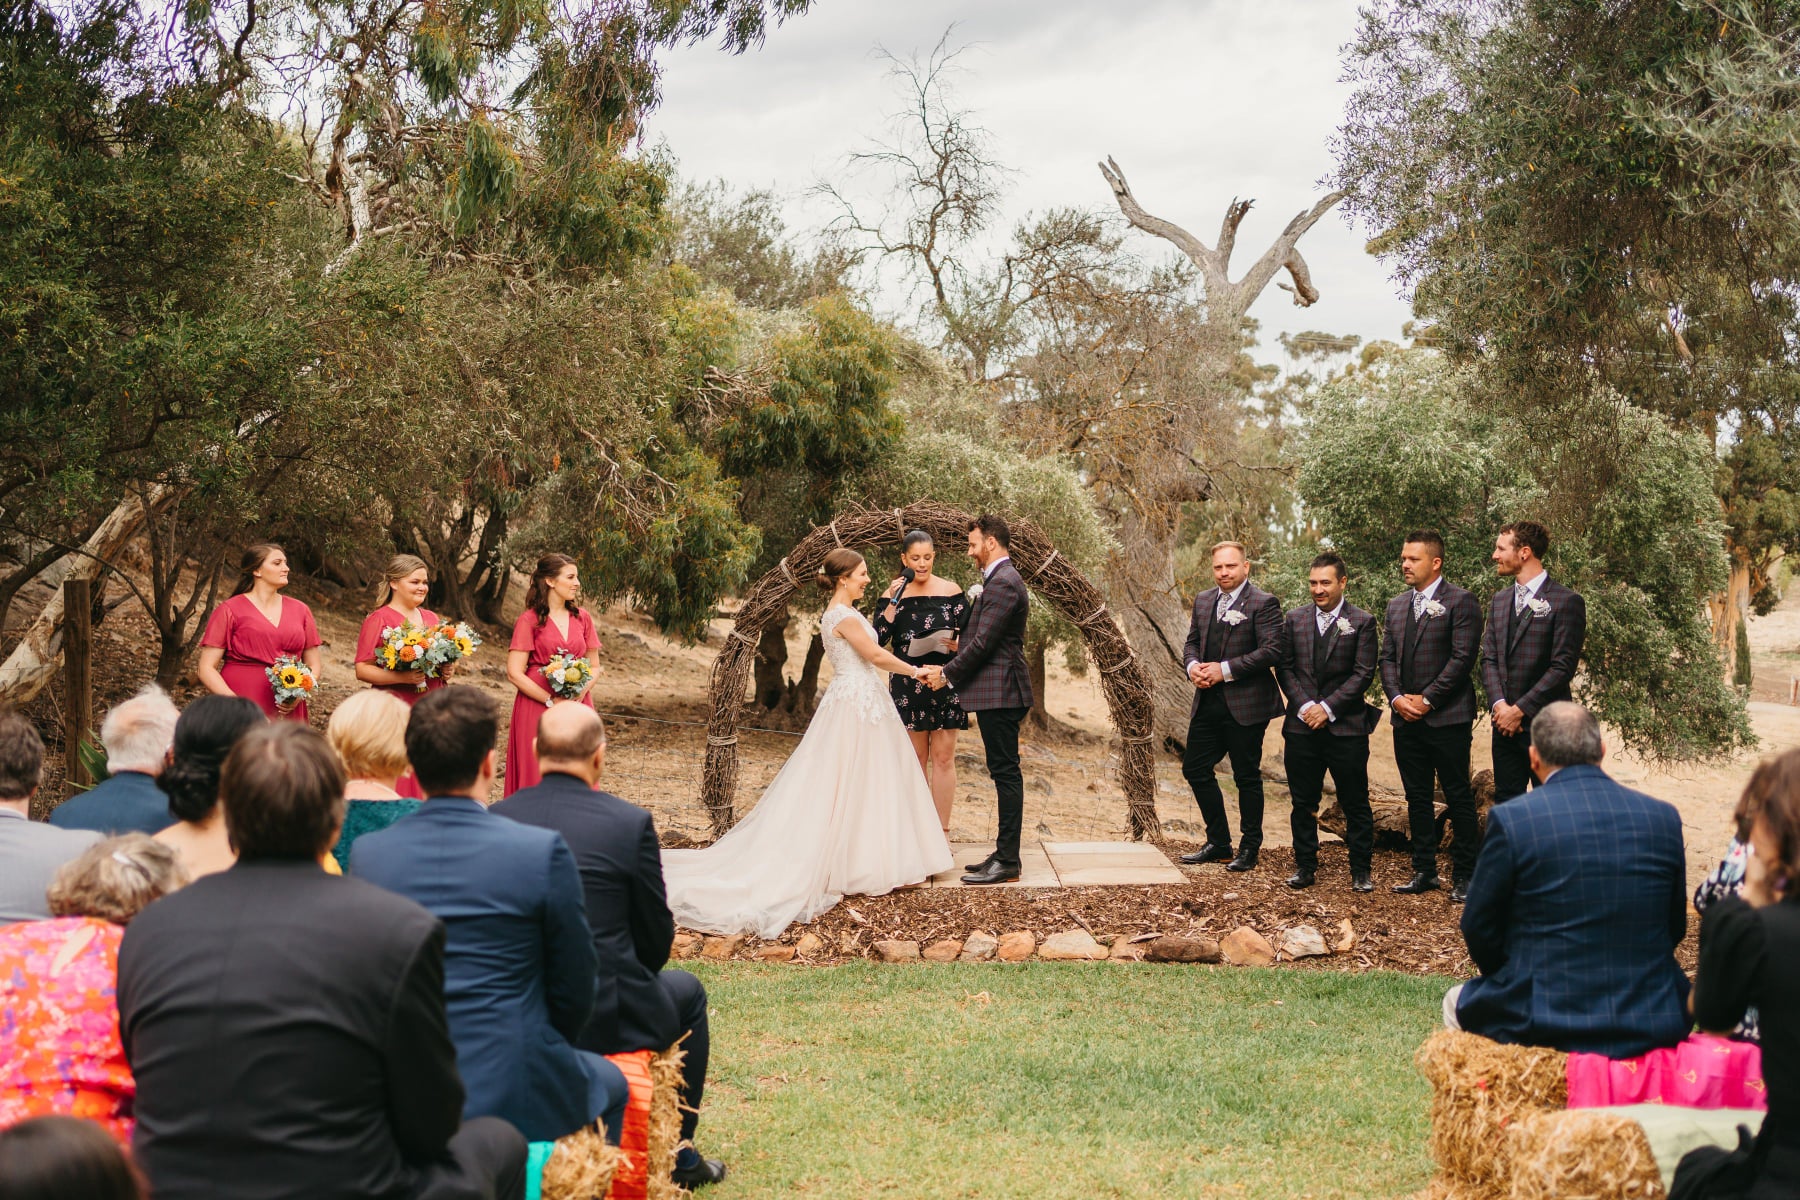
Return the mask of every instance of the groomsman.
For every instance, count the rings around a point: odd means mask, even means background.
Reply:
[[[1438,842],[1434,808],[1434,778],[1445,794],[1454,835],[1451,901],[1461,903],[1474,870],[1479,844],[1479,832],[1470,778],[1470,753],[1476,705],[1471,678],[1481,637],[1482,617],[1475,596],[1441,577],[1445,543],[1437,531],[1419,530],[1405,536],[1400,567],[1408,589],[1389,601],[1380,660],[1383,689],[1392,708],[1395,756],[1408,806],[1414,876],[1392,890],[1405,894],[1425,893],[1441,886],[1436,865]]]
[[[1584,597],[1549,578],[1542,559],[1548,548],[1548,533],[1539,523],[1524,521],[1506,525],[1497,534],[1492,559],[1500,575],[1512,577],[1514,583],[1493,595],[1482,647],[1482,680],[1491,706],[1495,804],[1512,798],[1536,785],[1529,766],[1532,717],[1552,702],[1572,699],[1570,686],[1583,649],[1586,621]]]
[[[1347,570],[1343,558],[1327,552],[1312,560],[1308,583],[1313,602],[1287,614],[1277,675],[1288,706],[1283,728],[1284,760],[1292,801],[1291,825],[1296,871],[1286,882],[1294,890],[1310,887],[1315,883],[1318,849],[1317,817],[1325,774],[1330,772],[1345,819],[1353,891],[1372,892],[1373,825],[1368,784],[1369,733],[1379,722],[1379,713],[1367,704],[1364,695],[1377,669],[1378,629],[1374,617],[1346,600]]]
[[[1207,840],[1198,851],[1181,857],[1188,865],[1227,860],[1229,871],[1250,871],[1257,865],[1261,842],[1264,793],[1261,772],[1262,745],[1268,722],[1282,714],[1283,705],[1273,672],[1278,660],[1282,614],[1278,599],[1248,582],[1250,568],[1243,544],[1228,540],[1213,547],[1212,567],[1217,586],[1196,597],[1184,654],[1189,679],[1196,688],[1182,770],[1193,791],[1204,820]],[[1238,853],[1233,857],[1229,822],[1214,767],[1228,755],[1238,793],[1241,833]]]

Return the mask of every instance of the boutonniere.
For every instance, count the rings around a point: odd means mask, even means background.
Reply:
[[[1222,619],[1229,626],[1235,626],[1241,623],[1247,619],[1244,613],[1235,609],[1227,611]]]
[[[1439,617],[1444,615],[1447,611],[1446,607],[1441,603],[1435,600],[1427,600],[1423,607],[1424,615],[1428,617]]]
[[[1529,602],[1527,607],[1535,617],[1544,617],[1550,613],[1551,607],[1548,602],[1542,599],[1534,598]]]
[[[1340,635],[1349,635],[1354,631],[1351,623],[1347,618],[1339,617],[1335,623],[1337,631]]]
[[[984,592],[984,585],[978,583],[969,588],[966,593],[970,601],[977,599]]]

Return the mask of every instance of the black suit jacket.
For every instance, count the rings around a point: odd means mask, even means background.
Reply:
[[[1243,725],[1263,724],[1283,714],[1283,702],[1274,676],[1280,653],[1282,614],[1277,598],[1246,581],[1230,611],[1243,614],[1245,619],[1235,624],[1220,623],[1221,638],[1208,636],[1221,589],[1214,587],[1195,597],[1183,659],[1184,669],[1194,663],[1229,662],[1233,679],[1217,686],[1234,721]],[[1196,688],[1192,711],[1197,711],[1205,689]]]
[[[1380,658],[1383,689],[1390,702],[1407,691],[1402,685],[1402,663],[1407,641],[1412,640],[1416,678],[1431,709],[1423,719],[1426,725],[1441,726],[1472,721],[1477,713],[1472,678],[1482,633],[1482,616],[1474,594],[1441,579],[1433,600],[1445,610],[1441,615],[1427,615],[1415,624],[1411,617],[1414,589],[1408,589],[1389,601],[1386,614],[1386,626]],[[1398,726],[1407,722],[1395,711],[1392,722]]]
[[[1482,679],[1490,706],[1503,699],[1523,709],[1527,723],[1545,706],[1555,701],[1572,699],[1571,684],[1579,662],[1585,638],[1586,612],[1583,596],[1547,577],[1538,589],[1537,599],[1545,610],[1540,614],[1529,607],[1515,618],[1513,611],[1513,587],[1501,589],[1492,599],[1482,645]]]
[[[667,1049],[680,1034],[678,1013],[656,977],[669,959],[675,924],[667,902],[657,834],[650,813],[609,793],[592,790],[576,776],[555,772],[491,807],[494,813],[561,834],[575,857],[597,960],[598,985],[593,1012],[575,1044],[600,1054]]]
[[[982,591],[972,604],[956,655],[942,667],[945,678],[956,691],[959,704],[967,712],[1031,707],[1033,700],[1029,670],[1024,653],[1024,637],[1029,614],[1029,596],[1026,586],[1009,558],[999,563],[981,585]]]
[[[158,1200],[343,1200],[398,1197],[411,1192],[418,1165],[447,1159],[446,1142],[459,1128],[464,1098],[443,1002],[445,927],[422,907],[359,880],[327,876],[315,861],[249,861],[197,881],[149,906],[127,926],[119,953],[117,994],[121,1037],[136,1081],[134,1150]]]
[[[1349,623],[1351,631],[1343,634],[1335,624],[1326,638],[1328,648],[1323,671],[1315,674],[1315,651],[1318,640],[1316,606],[1309,603],[1289,613],[1284,624],[1278,678],[1287,703],[1287,715],[1283,725],[1283,736],[1314,733],[1299,716],[1302,708],[1310,702],[1323,702],[1336,717],[1320,731],[1343,737],[1367,736],[1379,722],[1379,712],[1368,705],[1364,695],[1376,672],[1379,636],[1375,618],[1345,600],[1338,619]]]

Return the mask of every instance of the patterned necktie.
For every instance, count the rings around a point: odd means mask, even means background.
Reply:
[[[1330,614],[1322,612],[1318,613],[1318,632],[1320,637],[1326,636],[1332,620]]]
[[[1413,601],[1413,615],[1415,622],[1422,616],[1427,599],[1426,595],[1423,591],[1415,590]]]
[[[1528,602],[1530,594],[1525,586],[1515,583],[1514,587],[1513,612],[1515,617],[1520,615],[1524,610]]]
[[[1226,614],[1229,610],[1231,606],[1231,601],[1229,596],[1222,592],[1217,603],[1215,615],[1216,619],[1223,622]]]

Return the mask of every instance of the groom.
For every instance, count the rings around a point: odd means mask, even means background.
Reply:
[[[1023,793],[1018,744],[1019,727],[1032,706],[1032,690],[1022,644],[1029,610],[1028,592],[1009,558],[1010,531],[1003,518],[985,514],[975,519],[968,530],[968,553],[983,570],[983,582],[972,592],[973,604],[955,656],[941,667],[927,667],[921,677],[934,688],[953,686],[963,709],[976,715],[984,745],[986,761],[998,798],[998,834],[994,853],[971,867],[961,882],[971,885],[995,884],[1019,880]]]

